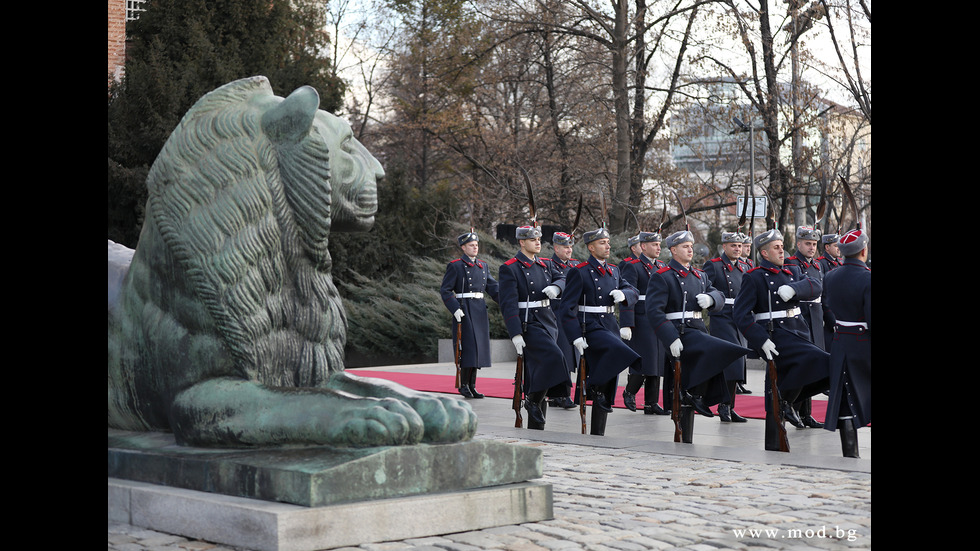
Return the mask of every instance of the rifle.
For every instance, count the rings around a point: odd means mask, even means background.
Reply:
[[[454,357],[454,361],[456,370],[455,379],[455,388],[459,389],[461,383],[460,379],[461,373],[460,365],[462,348],[461,347],[462,336],[461,331],[461,323],[457,321],[456,341],[456,345]]]
[[[787,434],[785,427],[785,420],[781,408],[779,392],[777,382],[777,375],[775,363],[771,355],[767,359],[767,371],[769,376],[771,400],[771,407],[777,428],[779,443],[779,451],[784,452],[790,452]],[[772,310],[772,297],[771,292],[767,290],[769,302],[769,315],[768,327],[770,339],[773,331]]]
[[[515,388],[512,407],[516,414],[515,428],[523,428],[523,420],[521,412],[522,402],[523,370],[524,372],[523,365],[524,358],[523,354],[519,354],[517,358],[515,377]]]
[[[674,442],[682,442],[682,433],[680,416],[681,412],[681,362],[678,356],[674,361],[673,385],[672,400],[672,408],[671,417],[674,424]],[[684,291],[682,298],[682,312],[686,312],[686,299],[687,291]],[[685,319],[682,313],[680,332],[683,336],[685,327]]]
[[[577,387],[577,391],[579,395],[579,409],[581,421],[581,434],[586,434],[587,427],[586,416],[586,401],[587,395],[585,390],[586,380],[586,369],[587,363],[583,352],[580,358]],[[582,313],[581,332],[583,338],[586,334],[585,313]],[[582,300],[582,304],[585,305],[585,297],[583,293]]]
[[[579,410],[581,421],[581,433],[586,434],[587,425],[586,418],[586,399],[585,384],[586,376],[585,372],[587,363],[583,354],[580,359],[578,379],[577,382],[577,389],[579,400]]]

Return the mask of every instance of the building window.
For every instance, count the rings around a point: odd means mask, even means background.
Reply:
[[[132,21],[138,19],[140,13],[145,11],[144,5],[147,0],[126,0],[126,21]]]

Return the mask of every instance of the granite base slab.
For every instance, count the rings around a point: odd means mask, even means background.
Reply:
[[[313,507],[344,503],[475,489],[523,482],[541,477],[543,473],[542,452],[536,448],[491,441],[471,441],[458,443],[357,449],[347,449],[319,446],[261,449],[212,449],[177,446],[171,434],[159,432],[128,432],[109,429],[108,434],[108,477],[206,492]]]
[[[109,478],[108,483],[109,522],[129,524],[162,532],[253,551],[312,551],[380,542],[441,535],[457,532],[554,519],[552,486],[541,482],[528,482],[484,488],[316,507],[310,507],[230,496]]]

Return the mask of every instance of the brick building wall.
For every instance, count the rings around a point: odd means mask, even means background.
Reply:
[[[126,24],[126,0],[108,0],[108,77],[110,84],[113,79],[121,79],[123,72],[125,60],[126,40],[125,28]]]

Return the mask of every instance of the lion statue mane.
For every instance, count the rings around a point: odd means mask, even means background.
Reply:
[[[171,430],[180,445],[221,447],[274,446],[290,444],[369,446],[461,441],[473,437],[477,420],[468,404],[454,397],[423,394],[383,380],[355,376],[343,371],[346,317],[331,275],[332,260],[328,250],[329,232],[370,229],[377,209],[376,185],[384,173],[380,163],[354,138],[347,122],[320,109],[317,91],[304,86],[285,98],[275,96],[266,77],[252,77],[227,84],[202,97],[187,113],[167,141],[149,173],[145,221],[135,252],[109,242],[108,365],[108,428],[136,431]]]

